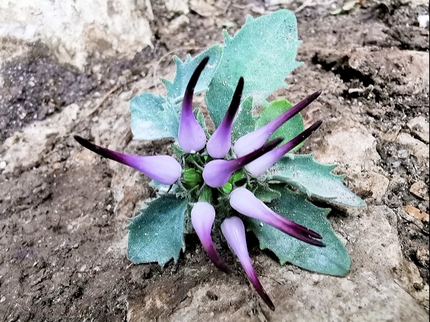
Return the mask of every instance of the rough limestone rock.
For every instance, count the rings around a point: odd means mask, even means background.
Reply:
[[[123,0],[113,0],[109,1],[99,0],[64,0],[60,1],[40,0],[5,0],[0,2],[0,40],[13,39],[28,42],[34,42],[39,40],[53,50],[60,61],[70,63],[82,69],[90,53],[104,57],[120,54],[129,57],[151,44],[151,32],[146,15],[151,16],[150,2],[145,1]]]

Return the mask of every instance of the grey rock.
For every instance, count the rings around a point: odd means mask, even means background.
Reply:
[[[411,130],[411,134],[412,133],[418,137],[423,141],[427,143],[429,143],[429,124],[426,119],[422,116],[420,116],[410,120],[407,124],[407,127]]]
[[[420,198],[425,200],[429,200],[429,191],[428,187],[425,183],[421,181],[417,181],[411,186],[410,191],[411,193]]]
[[[100,56],[105,57],[113,56],[119,53],[128,58],[132,58],[135,53],[148,46],[152,46],[151,41],[152,35],[146,13],[151,13],[150,7],[142,1],[126,0],[113,0],[109,1],[99,0],[62,0],[61,4],[51,0],[24,0],[17,2],[5,1],[10,4],[2,7],[0,14],[0,38],[11,38],[13,43],[13,39],[31,42],[41,41],[53,50],[60,62],[70,63],[82,69],[86,64],[88,56],[95,53]],[[10,58],[2,57],[0,48],[0,58]]]
[[[421,141],[414,138],[409,134],[405,133],[400,133],[397,138],[396,142],[403,146],[408,150],[410,154],[416,157],[419,164],[423,165],[428,167],[429,159],[429,149],[428,145],[427,145]]]

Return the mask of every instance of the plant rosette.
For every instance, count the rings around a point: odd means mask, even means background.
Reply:
[[[255,19],[249,16],[246,23],[233,38],[225,32],[225,44],[211,47],[192,59],[189,55],[184,63],[175,56],[176,75],[173,81],[162,79],[167,89],[167,98],[146,93],[137,96],[131,101],[132,129],[135,139],[150,140],[173,138],[172,149],[176,157],[165,155],[140,156],[124,154],[97,146],[78,136],[74,137],[81,145],[102,156],[134,168],[152,179],[151,184],[158,192],[156,200],[150,201],[129,223],[128,256],[133,263],[157,262],[162,266],[172,259],[178,260],[181,250],[185,251],[184,233],[195,231],[209,258],[217,268],[225,272],[229,270],[213,243],[212,233],[220,228],[226,242],[237,256],[250,281],[266,304],[274,311],[275,306],[261,284],[253,268],[246,242],[246,231],[254,232],[262,249],[268,248],[278,257],[281,264],[288,262],[308,270],[336,276],[344,276],[349,272],[351,261],[345,247],[335,234],[326,218],[330,210],[313,205],[309,199],[315,199],[334,206],[365,206],[364,202],[342,184],[343,176],[332,174],[335,165],[323,165],[314,160],[313,155],[291,154],[323,123],[319,120],[305,130],[300,112],[321,95],[318,90],[294,106],[284,99],[267,102],[266,98],[279,88],[285,86],[284,79],[292,70],[300,65],[295,59],[299,43],[295,16],[286,9]],[[207,120],[198,109],[193,110],[193,94],[206,92],[206,108],[216,129],[212,134],[206,125]],[[254,113],[257,107],[262,111],[258,114]]]

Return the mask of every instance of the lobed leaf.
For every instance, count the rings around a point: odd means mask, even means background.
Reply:
[[[281,100],[272,101],[261,111],[260,116],[256,122],[255,129],[257,129],[265,125],[289,109],[293,106],[290,102],[285,99],[279,99]],[[280,145],[284,144],[298,135],[304,130],[304,122],[302,117],[300,113],[298,113],[285,123],[277,130],[275,131],[269,139],[274,139],[280,137],[285,139]],[[300,144],[292,150],[294,151],[300,148],[304,144]]]
[[[177,139],[179,124],[179,115],[174,107],[173,107],[161,96],[157,96],[150,93],[143,93],[133,98],[130,104],[131,118],[131,127],[134,139],[141,140],[154,140],[166,138],[173,138]]]
[[[173,81],[162,79],[167,89],[167,99],[161,96],[157,96],[150,93],[144,93],[133,98],[130,104],[131,116],[131,125],[134,139],[141,140],[154,140],[166,138],[173,138],[177,140],[182,102],[186,87],[195,69],[202,59],[208,55],[209,61],[201,75],[195,89],[195,94],[207,90],[209,84],[217,68],[222,56],[222,46],[218,45],[214,45],[194,58],[188,57],[184,63],[178,57],[174,57],[177,69],[176,75]]]
[[[265,182],[273,181],[277,181],[286,183],[298,189],[309,196],[322,200],[330,204],[359,207],[365,206],[365,202],[359,197],[349,190],[341,181],[345,176],[333,174],[332,171],[337,165],[325,165],[318,162],[314,159],[313,155],[299,155],[287,154],[268,170],[261,178]]]
[[[129,231],[128,246],[128,257],[134,263],[144,263],[157,262],[163,267],[167,262],[173,258],[175,262],[177,261],[181,250],[185,250],[184,236],[185,230],[184,226],[185,214],[187,207],[187,199],[179,199],[172,195],[162,195],[148,204],[148,207],[140,211],[139,215],[130,220],[130,224],[126,227]]]
[[[256,119],[252,113],[252,97],[250,97],[243,101],[240,109],[235,119],[232,130],[232,141],[234,142],[242,136],[250,132],[254,131],[255,127]]]
[[[170,81],[166,79],[162,79],[162,80],[166,87],[167,91],[167,100],[175,104],[181,102],[187,85],[196,68],[204,57],[209,57],[209,61],[199,78],[196,86],[194,92],[196,94],[206,91],[217,69],[223,54],[223,47],[220,45],[214,45],[201,53],[193,59],[189,54],[183,63],[176,55],[174,58],[176,65],[176,74],[174,80]]]
[[[281,197],[281,193],[279,191],[272,189],[267,185],[268,186],[258,186],[256,190],[254,191],[253,192],[256,197],[260,200],[265,203],[269,203],[278,198]]]
[[[277,89],[286,85],[285,78],[291,71],[301,64],[295,60],[298,46],[302,42],[298,40],[296,19],[293,13],[287,10],[280,10],[255,19],[249,16],[245,24],[234,37],[230,37],[225,31],[225,41],[222,60],[210,84],[206,97],[206,103],[211,116],[216,126],[220,124],[231,100],[240,76],[244,76],[245,84],[242,99],[253,97],[254,107],[261,105],[268,96]]]
[[[337,276],[344,276],[350,271],[351,261],[347,251],[341,241],[338,239],[326,217],[330,210],[322,208],[318,208],[306,200],[305,196],[295,193],[283,187],[275,188],[281,193],[281,197],[274,200],[267,206],[287,219],[292,220],[317,232],[323,236],[323,241],[327,247],[319,247],[310,245],[294,238],[272,227],[257,220],[247,218],[248,229],[254,232],[260,243],[260,249],[270,249],[278,258],[281,264],[288,262],[305,269],[316,272]]]

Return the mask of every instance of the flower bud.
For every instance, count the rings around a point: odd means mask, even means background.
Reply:
[[[202,181],[202,176],[201,171],[191,168],[187,168],[187,169],[183,171],[182,177],[181,180],[184,185],[188,188],[191,189],[199,185]]]
[[[270,309],[275,310],[275,306],[265,291],[258,278],[252,265],[251,259],[250,259],[247,247],[244,225],[240,218],[236,217],[232,217],[225,219],[221,225],[221,230],[229,245],[238,258],[248,277],[251,282],[260,296],[269,307]]]
[[[124,154],[114,151],[95,145],[79,136],[74,136],[76,141],[86,148],[102,156],[126,165],[131,167],[141,172],[157,182],[168,185],[175,183],[179,179],[182,170],[180,164],[173,157],[165,155],[149,156],[140,156]]]

